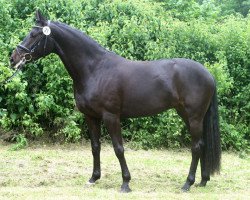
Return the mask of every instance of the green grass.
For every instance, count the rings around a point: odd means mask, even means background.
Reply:
[[[250,193],[250,161],[249,157],[241,158],[235,153],[223,153],[221,174],[212,177],[210,182],[208,182],[207,187],[203,188],[193,186],[189,193],[183,193],[180,189],[184,182],[188,172],[191,156],[188,150],[175,151],[171,150],[132,150],[127,147],[125,155],[132,176],[131,185],[132,193],[126,194],[119,193],[119,189],[122,181],[121,177],[120,166],[112,148],[106,144],[102,147],[101,157],[102,177],[93,187],[86,187],[85,184],[90,176],[92,171],[92,156],[89,144],[79,145],[57,145],[53,146],[37,145],[33,145],[24,150],[14,151],[10,151],[10,146],[5,144],[1,143],[0,152],[0,199],[13,199],[17,200],[22,199],[63,199],[67,200],[74,199],[134,199],[203,199],[233,199],[249,199]],[[200,168],[197,174],[197,182],[200,182]]]

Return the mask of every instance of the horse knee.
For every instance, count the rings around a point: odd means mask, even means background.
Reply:
[[[191,147],[192,152],[197,154],[201,154],[202,150],[204,146],[204,143],[202,139],[198,140],[197,142],[193,142],[192,149]]]
[[[202,134],[203,125],[202,120],[197,120],[191,119],[193,120],[189,120],[190,130],[191,135],[194,136],[201,136]]]
[[[94,155],[98,155],[100,152],[100,144],[96,143],[94,144],[92,144],[92,154]]]
[[[116,156],[119,158],[124,155],[124,147],[121,145],[117,145],[119,146],[115,146],[114,149]]]

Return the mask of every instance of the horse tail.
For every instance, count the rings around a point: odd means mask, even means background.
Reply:
[[[221,159],[221,144],[220,139],[219,120],[218,109],[217,92],[216,87],[215,85],[215,90],[209,107],[205,115],[203,123],[203,138],[204,144],[203,153],[204,165],[205,171],[206,171],[210,174],[219,173],[220,171]]]

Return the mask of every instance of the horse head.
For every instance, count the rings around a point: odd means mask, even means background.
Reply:
[[[35,14],[36,22],[36,23],[32,28],[31,30],[21,43],[16,47],[11,56],[10,59],[11,66],[14,68],[18,68],[21,64],[28,62],[34,61],[42,57],[44,57],[52,52],[53,52],[54,46],[54,42],[52,36],[51,28],[50,25],[50,21],[45,18],[38,9]]]

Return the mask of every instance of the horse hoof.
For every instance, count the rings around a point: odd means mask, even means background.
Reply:
[[[96,184],[93,182],[93,183],[88,181],[85,185],[86,188],[92,187]]]
[[[189,184],[185,184],[181,189],[182,192],[188,192],[190,189],[190,185]]]
[[[207,182],[208,181],[201,181],[198,185],[198,187],[205,187]]]
[[[123,193],[128,193],[133,191],[128,187],[124,187],[126,188],[121,188],[120,192]]]
[[[189,189],[185,188],[181,188],[181,191],[185,193],[185,192],[189,192],[190,189],[188,188]]]

